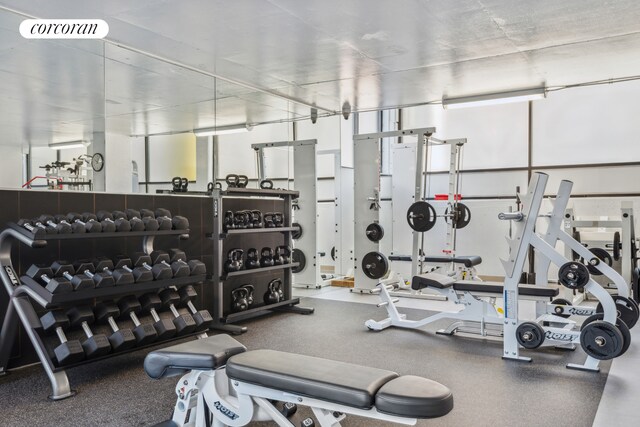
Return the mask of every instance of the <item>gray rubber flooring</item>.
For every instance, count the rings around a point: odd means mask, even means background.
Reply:
[[[371,305],[305,298],[302,305],[316,307],[316,313],[309,316],[284,313],[265,317],[246,323],[250,332],[236,338],[251,349],[268,348],[328,358],[427,377],[445,384],[453,391],[455,403],[453,411],[443,418],[417,421],[419,426],[581,426],[590,426],[594,419],[606,380],[609,363],[602,363],[602,372],[597,374],[565,369],[565,363],[583,361],[584,352],[538,351],[530,352],[535,362],[528,364],[500,360],[501,343],[458,337],[438,336],[432,333],[439,325],[433,325],[424,331],[391,329],[376,333],[368,331],[364,325],[366,319],[384,317],[384,311]],[[174,388],[177,378],[154,380],[148,378],[141,367],[146,352],[136,352],[70,370],[69,375],[72,386],[79,391],[75,397],[57,402],[48,402],[49,383],[41,368],[36,366],[16,371],[0,379],[0,426],[148,426],[170,417],[174,402]],[[368,419],[348,417],[342,425],[359,427],[389,425]],[[406,309],[410,319],[424,317],[428,312]],[[302,409],[296,416],[295,424],[310,412]]]

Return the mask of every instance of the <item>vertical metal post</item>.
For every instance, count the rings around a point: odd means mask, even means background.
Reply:
[[[418,201],[423,200],[424,182],[424,174],[426,173],[426,169],[428,153],[427,145],[428,137],[425,135],[416,142],[416,159],[415,182],[415,188],[414,201]],[[413,230],[412,231],[412,237],[413,241],[412,246],[411,278],[418,274],[418,267],[421,262],[420,257],[420,240],[423,233]]]

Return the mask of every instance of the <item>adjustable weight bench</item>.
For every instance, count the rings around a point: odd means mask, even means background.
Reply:
[[[253,421],[274,421],[281,426],[294,426],[274,405],[272,400],[310,406],[321,427],[340,426],[340,421],[350,414],[401,424],[414,425],[419,418],[434,418],[446,415],[453,407],[453,398],[449,389],[440,383],[418,376],[400,376],[395,372],[308,356],[270,350],[247,351],[244,346],[228,335],[218,335],[150,352],[145,359],[144,368],[150,377],[156,379],[183,374],[176,387],[177,400],[172,420],[158,425],[163,427],[176,426],[202,427],[243,426]]]
[[[504,288],[503,283],[489,282],[479,282],[467,280],[456,281],[455,279],[447,276],[431,274],[413,276],[411,288],[415,290],[420,290],[426,288],[438,289],[439,290],[451,288],[459,292],[469,292],[481,296],[489,295],[494,296],[503,294]],[[536,285],[526,285],[522,284],[518,286],[518,295],[524,299],[531,298],[529,299],[552,298],[558,296],[559,292],[559,288],[548,287]]]

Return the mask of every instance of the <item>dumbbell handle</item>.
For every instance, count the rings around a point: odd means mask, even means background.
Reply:
[[[503,212],[498,214],[498,219],[501,220],[511,220],[516,221],[518,222],[523,220],[525,215],[521,212]]]
[[[173,303],[169,305],[169,307],[172,313],[176,318],[180,317],[180,313],[177,310],[174,304]]]
[[[155,309],[156,308],[151,308],[149,312],[154,320],[154,322],[159,322],[160,320],[160,319]]]
[[[188,299],[187,306],[192,313],[192,314],[196,314],[197,312],[197,310],[190,299],[189,301]]]
[[[63,271],[63,277],[69,280],[72,280],[73,278],[73,277],[69,272],[65,271],[64,273]]]
[[[136,327],[140,326],[141,323],[138,318],[135,312],[131,311],[129,314],[130,317]]]
[[[141,265],[145,268],[150,271],[151,271],[153,267],[148,264],[145,262]]]
[[[84,332],[87,337],[87,338],[91,338],[93,335],[93,333],[88,324],[86,321],[83,321],[81,325]]]
[[[56,328],[56,333],[61,343],[65,343],[67,342],[67,338],[61,326]]]
[[[41,278],[47,285],[52,279],[53,278],[49,278],[48,275],[44,274],[42,276],[41,274]]]
[[[29,223],[24,223],[22,226],[33,233],[36,231],[36,227]]]
[[[95,274],[90,271],[91,270],[85,269],[82,273],[86,275],[88,277],[92,279],[94,278]]]
[[[120,268],[122,268],[126,271],[130,273],[134,272],[133,271],[128,265],[124,265]]]
[[[120,330],[117,324],[112,316],[109,316],[107,320],[113,332],[116,332]]]

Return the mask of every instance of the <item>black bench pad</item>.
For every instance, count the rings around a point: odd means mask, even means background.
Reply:
[[[425,256],[424,258],[424,262],[446,263],[450,263],[451,262],[463,265],[468,268],[481,264],[482,260],[481,256],[458,256],[454,257],[444,256]]]
[[[202,339],[198,339],[151,352],[145,357],[144,368],[149,377],[156,379],[178,375],[182,375],[191,370],[212,370],[225,365],[228,359],[232,356],[246,351],[246,347],[228,335],[222,334]]]
[[[313,398],[364,409],[373,407],[375,395],[382,386],[399,375],[395,372],[314,357],[271,350],[255,350],[234,356],[227,362],[226,371],[229,378],[283,391],[294,393]]]
[[[442,289],[449,288],[455,283],[455,279],[449,276],[443,274],[435,273],[425,273],[427,274],[418,275],[414,276],[412,280],[411,286],[413,290],[418,290],[423,289],[428,287]]]
[[[453,409],[453,397],[451,391],[445,386],[437,382],[421,377],[408,375],[391,380],[378,391],[375,400],[375,405],[378,411],[384,413],[414,418],[433,418],[443,416]]]
[[[501,283],[476,282],[472,281],[458,281],[453,284],[453,288],[457,291],[480,292],[487,293],[502,294],[504,289],[503,284]],[[519,296],[549,297],[551,298],[559,295],[559,289],[549,287],[533,285],[526,285],[520,284],[518,287]]]

